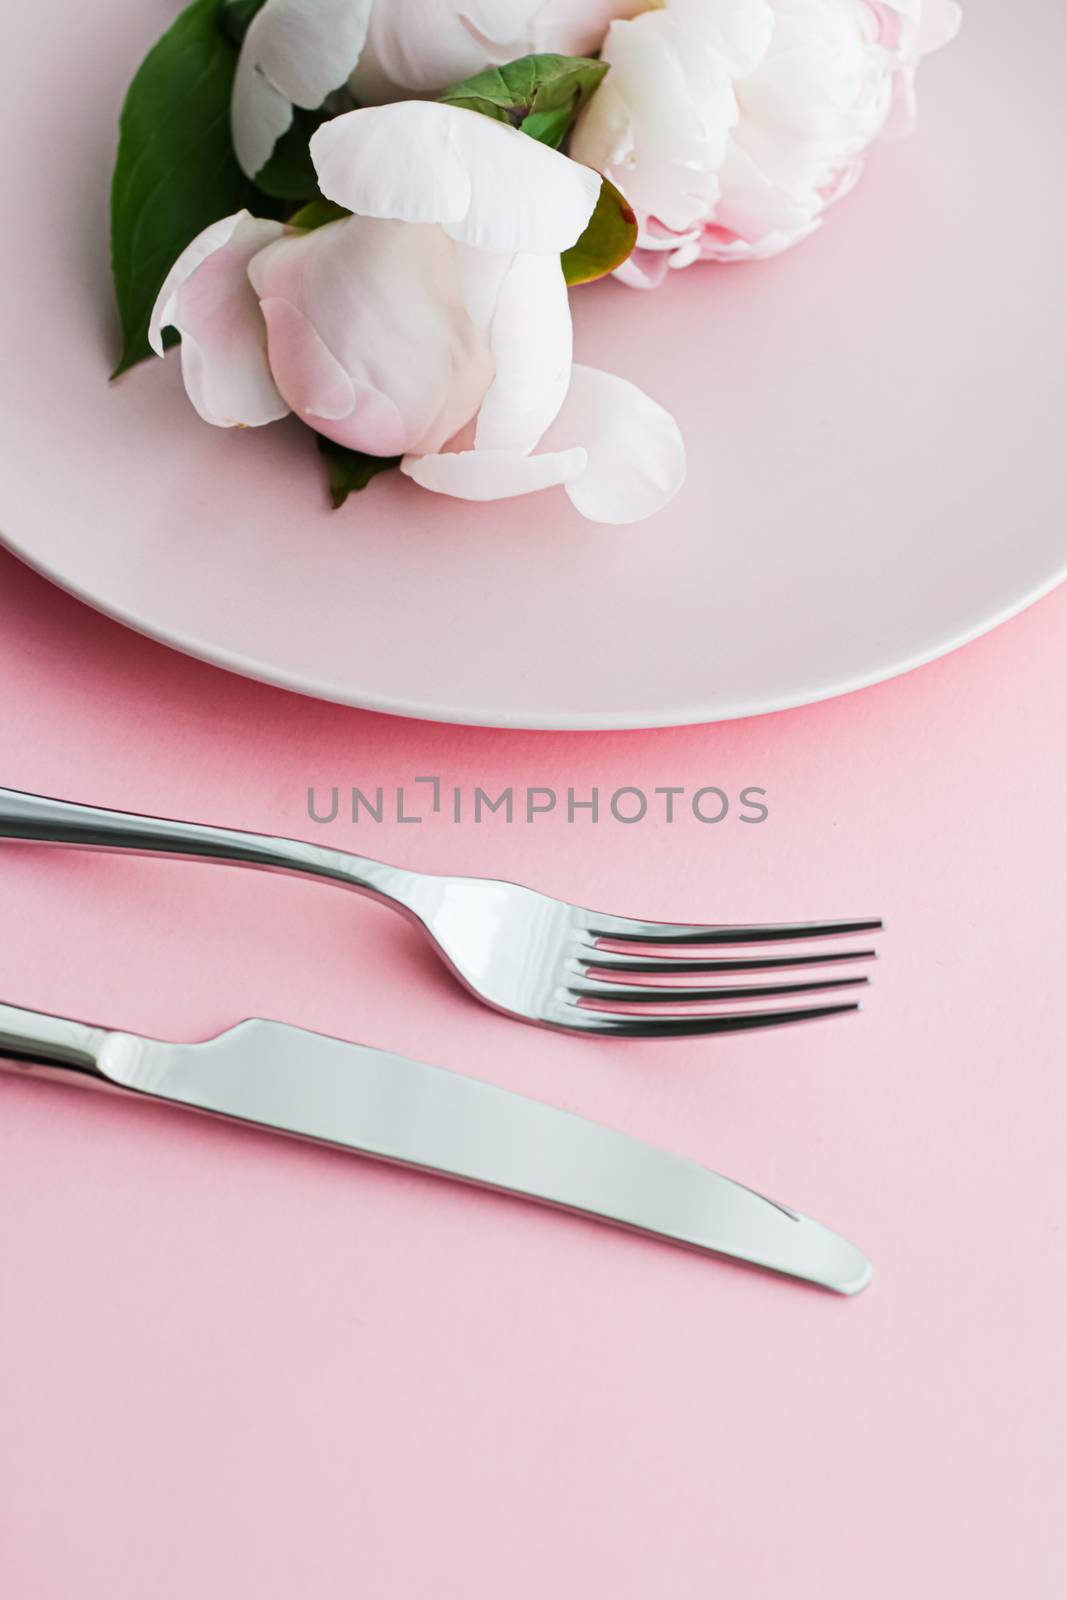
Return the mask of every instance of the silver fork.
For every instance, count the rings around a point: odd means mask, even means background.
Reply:
[[[880,919],[753,925],[655,923],[591,912],[517,884],[480,878],[436,876],[398,868],[312,843],[92,807],[0,788],[0,837],[108,850],[214,860],[319,879],[370,896],[403,913],[429,936],[442,959],[464,986],[491,1008],[538,1025],[595,1035],[636,1038],[680,1037],[770,1028],[859,1010],[856,999],[798,1005],[798,997],[859,987],[869,981],[861,974],[790,979],[795,969],[835,968],[875,957],[873,948],[779,953],[782,944],[870,933],[882,927]],[[677,954],[701,947],[704,952],[750,948],[742,954]],[[657,981],[682,975],[703,981],[680,986]],[[739,974],[776,974],[758,983],[737,982]]]

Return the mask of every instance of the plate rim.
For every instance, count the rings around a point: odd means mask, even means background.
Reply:
[[[208,665],[307,698],[383,715],[449,725],[536,732],[621,732],[710,725],[787,712],[853,694],[906,675],[955,652],[1022,614],[1067,582],[1067,553],[1051,575],[970,627],[904,659],[829,685],[799,689],[793,697],[735,702],[716,709],[705,705],[656,714],[617,712],[525,712],[475,711],[345,690],[288,674],[268,663],[182,635],[176,631],[151,622],[91,592],[28,551],[16,538],[0,529],[0,546],[49,582],[98,613],[155,642]]]

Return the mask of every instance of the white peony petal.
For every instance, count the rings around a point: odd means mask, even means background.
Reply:
[[[575,56],[590,56],[599,51],[609,25],[616,19],[629,19],[650,8],[650,0],[542,0],[534,19],[532,39],[529,46],[530,53],[556,53]],[[483,4],[493,5],[495,0],[483,0]]]
[[[500,65],[532,51],[533,19],[542,0],[469,0],[461,7],[456,0],[380,0],[372,11],[365,53],[351,83],[355,98],[365,105],[406,98],[405,92],[433,93],[495,64]]]
[[[503,53],[518,45],[522,54],[534,50],[539,15],[545,0],[463,0],[462,5],[457,5],[457,0],[437,0],[437,6],[454,15],[458,12],[465,29],[480,39],[489,50],[485,60],[499,66],[515,58]],[[579,4],[589,5],[590,0],[578,0]]]
[[[956,0],[871,0],[878,8],[896,13],[903,20],[899,47],[905,60],[913,60],[940,48],[951,41],[959,31],[962,21],[962,9]]]
[[[583,447],[589,458],[584,472],[566,483],[567,492],[577,510],[592,521],[619,525],[637,522],[662,509],[682,487],[686,472],[685,448],[679,428],[669,413],[633,384],[621,377],[581,365],[574,365],[568,394],[559,416],[541,441],[547,452]]]
[[[151,348],[160,357],[166,355],[162,336],[164,328],[176,325],[173,319],[176,314],[178,294],[182,286],[209,256],[228,245],[237,229],[251,219],[251,214],[244,210],[210,225],[187,246],[171,267],[158,294],[149,322],[148,341]]]
[[[162,330],[169,325],[180,331],[183,378],[191,400],[203,419],[217,426],[260,426],[285,416],[289,409],[275,385],[268,362],[266,327],[248,275],[249,264],[263,249],[287,233],[282,223],[254,219],[246,210],[211,225],[188,246],[171,269],[157,299],[148,333],[153,350],[163,355]]]
[[[958,32],[962,21],[962,9],[956,0],[871,0],[877,7],[897,13],[912,28],[917,46],[917,54],[925,54],[950,42]]]
[[[471,205],[471,178],[464,157],[451,136],[452,118],[441,115],[447,108],[422,102],[405,102],[387,106],[360,109],[340,116],[317,129],[310,142],[310,151],[323,195],[363,217],[446,224],[461,221]],[[453,113],[473,117],[477,113]]]
[[[405,457],[401,464],[401,471],[426,489],[458,498],[481,501],[512,498],[569,482],[583,473],[588,459],[583,449],[575,448],[553,453],[527,455],[511,451],[479,450]]]
[[[488,253],[456,242],[453,247],[461,291],[468,314],[478,327],[487,329],[492,321],[503,281],[510,269],[514,259],[513,255]]]
[[[356,406],[356,388],[353,380],[322,339],[314,325],[299,308],[279,297],[261,300],[261,311],[267,326],[269,351],[273,373],[289,399],[290,406],[300,415],[327,421],[343,420],[351,416]]]
[[[744,145],[739,138],[733,141],[721,171],[722,193],[715,215],[717,231],[756,247],[764,237],[771,235],[799,240],[811,232],[823,208],[823,199],[818,185],[821,163],[805,182],[802,175],[793,173],[791,187],[786,174],[775,182],[749,152],[745,145],[758,143],[758,129],[746,127]],[[772,140],[771,148],[762,150],[769,166],[776,151]]]
[[[775,27],[775,5],[766,0],[679,0],[669,0],[669,10],[680,26],[698,33],[704,45],[716,51],[727,64],[732,75],[743,77],[754,71],[767,52]]]
[[[632,16],[647,8],[648,0],[379,0],[372,12],[366,43],[350,85],[357,101],[364,107],[436,92],[475,73],[537,52],[587,56],[598,50],[611,20]]]
[[[716,46],[714,28],[708,37],[695,27],[684,27],[670,11],[656,10],[610,28],[601,56],[610,66],[608,76],[579,119],[570,143],[574,157],[605,173],[639,212],[654,216],[668,228],[682,230],[709,217],[718,194],[718,173],[738,113],[729,63]]]
[[[250,54],[243,51],[238,61],[231,101],[231,133],[238,162],[246,174],[253,178],[268,162],[278,141],[290,128],[293,118],[292,103],[264,77]]]
[[[296,231],[257,256],[248,270],[268,324],[270,362],[279,388],[294,410],[313,418],[317,430],[343,445],[381,455],[438,451],[474,418],[495,374],[488,333],[471,320],[464,305],[454,246],[440,228],[352,216],[308,232]]]
[[[755,242],[715,229],[706,230],[700,249],[699,260],[727,263],[769,260],[785,252],[818,230],[824,224],[821,216],[806,225],[791,232],[764,232]]]
[[[882,134],[906,131],[914,115],[914,69],[921,56],[949,41],[960,25],[958,0],[660,0],[633,20],[612,22],[601,52],[611,71],[580,118],[570,144],[572,156],[601,171],[624,192],[639,217],[639,249],[617,273],[624,281],[649,287],[665,275],[666,264],[653,259],[661,251],[674,269],[697,259],[766,259],[815,231],[825,213],[858,179],[867,147]],[[695,248],[690,236],[695,228],[705,235]]]
[[[576,364],[563,409],[542,440],[545,450],[534,455],[499,449],[480,449],[405,457],[401,471],[431,491],[474,500],[509,498],[562,484],[578,512],[593,521],[617,525],[639,521],[664,507],[684,483],[686,454],[679,429],[667,412],[631,383],[613,375]]]
[[[670,256],[665,249],[644,249],[639,246],[615,271],[614,276],[620,281],[631,287],[649,289],[658,287],[666,278],[670,263]]]
[[[559,412],[568,391],[572,357],[572,325],[566,284],[558,257],[516,255],[501,286],[496,310],[489,331],[491,351],[495,360],[495,377],[481,405],[474,442],[478,450],[532,450]]]
[[[578,239],[592,215],[601,187],[600,176],[513,128],[469,110],[435,103],[411,101],[353,111],[324,124],[311,139],[311,152],[323,194],[361,216],[440,223],[453,239],[483,250],[558,255]]]
[[[239,58],[232,99],[231,121],[235,150],[243,170],[253,178],[268,161],[278,138],[287,131],[292,119],[292,105],[314,110],[346,82],[356,66],[365,40],[373,0],[267,0],[247,29]]]
[[[961,27],[963,15],[961,6],[954,0],[928,0],[921,21],[917,43],[918,54],[924,55],[943,47],[954,39]]]

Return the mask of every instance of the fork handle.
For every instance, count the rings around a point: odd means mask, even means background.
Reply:
[[[357,892],[387,900],[406,910],[402,891],[416,875],[345,852],[290,839],[106,809],[0,788],[0,838],[36,841],[69,846],[146,855],[164,855],[187,859],[206,859],[289,874],[306,875],[341,884]]]

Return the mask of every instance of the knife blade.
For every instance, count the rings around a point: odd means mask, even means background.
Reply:
[[[458,1073],[285,1024],[251,1019],[202,1044],[172,1044],[0,1005],[0,1053],[18,1070],[62,1075],[353,1151],[366,1157],[417,1169],[577,1213],[849,1295],[862,1291],[871,1278],[870,1264],[855,1246],[818,1223],[698,1163],[567,1111]]]

